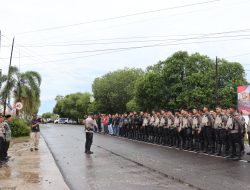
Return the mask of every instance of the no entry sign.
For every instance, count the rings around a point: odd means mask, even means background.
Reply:
[[[21,110],[23,108],[23,104],[21,102],[17,102],[16,105],[16,110]]]

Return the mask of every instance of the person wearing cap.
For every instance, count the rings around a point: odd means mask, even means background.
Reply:
[[[3,149],[3,161],[6,161],[7,162],[10,157],[8,155],[8,151],[10,143],[11,137],[11,128],[10,124],[11,120],[11,115],[6,115],[5,118],[5,122],[4,120],[3,125],[5,132],[5,139]]]
[[[200,124],[201,124],[201,116],[199,114],[197,109],[193,109],[192,112],[192,127],[193,143],[194,143],[193,146],[193,150],[194,150],[198,152],[201,150],[202,143],[201,142],[202,137]]]
[[[4,155],[3,157],[4,153],[4,149],[5,135],[5,131],[3,123],[3,116],[4,115],[0,114],[0,168],[3,163],[4,165]]]
[[[204,151],[205,153],[209,153],[211,154],[215,153],[215,147],[213,135],[213,131],[212,127],[214,123],[214,120],[212,115],[209,111],[209,108],[206,106],[204,106],[203,110],[203,114],[201,124],[203,132],[204,142]]]
[[[229,115],[226,126],[229,131],[229,138],[230,152],[229,156],[225,157],[227,158],[235,160],[240,160],[241,158],[241,143],[242,129],[243,123],[241,119],[239,114],[236,112],[236,108],[235,106],[231,106],[229,110]]]
[[[31,140],[30,151],[32,151],[34,150],[38,151],[39,140],[40,136],[40,132],[39,121],[37,117],[37,115],[33,115],[33,117],[31,123]]]
[[[93,154],[92,150],[91,152],[90,150],[93,140],[93,133],[95,125],[94,118],[93,114],[91,112],[88,117],[85,121],[85,130],[86,136],[85,149],[85,153],[88,154]]]

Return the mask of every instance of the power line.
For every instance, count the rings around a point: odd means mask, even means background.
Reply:
[[[33,53],[27,48],[23,48],[22,50],[27,53],[25,54],[27,55],[28,54],[27,58],[28,57],[29,57],[34,60],[34,61],[39,63],[40,61],[40,63],[45,61],[49,61],[43,58],[38,55],[36,55]],[[1,35],[6,39],[4,40],[7,40],[11,42],[11,40],[7,37],[5,35]],[[14,46],[14,49],[18,49],[18,50],[21,48],[18,48]],[[18,44],[17,42],[16,44]]]
[[[97,54],[84,56],[75,57],[66,59],[50,60],[52,61],[44,62],[44,63],[61,62],[77,59],[88,57],[92,57],[93,56],[106,54],[119,52],[122,51],[126,51],[130,50],[146,48],[155,47],[168,46],[183,45],[198,44],[205,43],[222,42],[230,41],[235,40],[250,40],[250,38],[244,38],[240,39],[236,39],[226,40],[206,41],[202,41],[182,43],[163,44],[157,44],[145,46],[129,47],[123,48],[109,49],[95,50],[91,51],[92,53],[97,52],[101,52],[103,51],[104,53]],[[111,51],[109,52],[104,52],[106,51]],[[86,52],[87,51],[83,52],[86,53]],[[90,51],[87,52],[90,53]],[[82,51],[81,53],[83,53]]]
[[[116,44],[133,43],[145,43],[149,42],[166,41],[180,41],[187,40],[209,38],[207,39],[216,38],[224,38],[241,37],[246,37],[250,36],[250,34],[246,34],[248,35],[240,35],[222,36],[215,36],[201,37],[203,36],[197,37],[184,38],[176,39],[159,39],[145,40],[141,40],[123,41],[119,41],[105,42],[101,42],[85,43],[81,43],[57,44],[38,45],[23,45],[17,47],[57,47],[74,46],[79,46],[96,45],[107,45]],[[7,46],[2,46],[5,47]]]
[[[192,13],[197,11],[198,10],[200,12],[204,12],[205,10],[214,8],[218,9],[219,7],[203,6],[205,7],[198,7],[198,9],[194,11],[185,12],[186,13]],[[44,41],[43,42],[48,40],[51,39],[55,40],[57,38],[61,38],[60,35],[59,36],[57,32],[56,36],[43,39],[40,41]],[[228,4],[225,6],[229,5],[231,6],[232,5],[234,6],[240,4],[245,3],[243,2],[236,2],[238,3]],[[181,12],[181,14],[176,14],[170,15],[166,18],[169,19],[169,16],[175,16],[182,15],[184,12]],[[123,27],[124,26],[128,24],[131,24],[136,23],[136,22],[131,22],[133,23],[122,24],[118,24]],[[72,34],[70,35],[74,36],[78,34],[83,34],[82,32],[78,33],[80,32]],[[149,18],[151,19],[144,19],[143,21],[147,21],[151,20],[152,17]],[[109,29],[113,28],[116,26],[112,26],[110,27],[106,27]],[[161,18],[161,19],[165,17],[157,17],[158,18],[156,19]],[[139,22],[140,24],[141,21],[138,21],[137,24]],[[224,9],[226,7],[224,6],[223,6]],[[155,19],[154,17],[153,21]],[[117,25],[116,23],[115,25]]]
[[[98,19],[90,21],[87,21],[79,23],[72,24],[59,26],[44,28],[39,29],[35,30],[28,31],[17,33],[17,35],[21,35],[31,33],[41,32],[44,31],[60,29],[70,27],[82,25],[96,23],[101,22],[105,22],[107,21],[120,19],[124,18],[131,17],[148,14],[159,12],[167,11],[170,10],[182,8],[189,7],[206,4],[212,3],[220,1],[221,0],[211,0],[213,1],[208,1],[197,3],[188,4],[184,5],[171,7],[167,8],[160,9],[147,11],[134,13],[133,14],[129,14],[113,17],[106,18],[102,19]]]
[[[77,59],[90,57],[102,55],[116,53],[124,51],[125,50],[115,50],[113,51],[109,51],[100,53],[94,54],[83,56],[71,58],[68,59],[54,60],[48,62],[44,62],[41,64],[45,63],[54,62],[64,61],[73,60]],[[22,64],[27,66],[28,65],[35,65],[33,64]]]
[[[113,51],[113,50],[134,49],[147,47],[151,47],[164,45],[168,45],[168,43],[165,43],[169,40],[165,41],[161,40],[162,41],[161,43],[145,45],[138,46],[120,47],[116,48],[112,48],[98,49],[81,51],[71,52],[58,53],[50,54],[38,55],[41,56],[51,56],[62,55],[74,54],[91,53],[96,52]],[[176,42],[189,40],[204,39],[214,39],[229,37],[237,37],[237,38],[229,39],[225,40],[228,41],[233,40],[237,40],[250,39],[248,38],[239,38],[240,37],[250,37],[250,35],[237,35],[235,36],[224,36],[206,37],[205,38],[199,37],[192,38],[174,39],[168,39],[173,41],[169,42],[170,43]],[[25,56],[21,58],[27,58],[31,56],[29,56]],[[216,41],[205,41],[208,42],[218,42]],[[198,43],[199,41],[195,42],[190,42],[193,43]],[[3,59],[8,59],[6,58],[0,58]],[[222,40],[221,40],[219,41],[224,41]],[[15,58],[20,58],[18,57],[17,57]],[[185,44],[184,42],[183,44]]]
[[[171,37],[192,36],[203,36],[212,35],[229,34],[234,33],[249,32],[250,30],[250,28],[246,28],[246,29],[235,30],[220,32],[210,33],[206,33],[200,34],[202,33],[196,34],[183,34],[165,35],[143,36],[138,36],[122,37],[110,38],[92,39],[82,40],[85,42],[97,42],[101,41],[116,40],[125,40],[136,39],[159,38]],[[70,43],[79,42],[79,40],[75,41],[65,41],[53,42],[56,43]],[[36,46],[38,44],[39,46],[39,43],[35,43]],[[35,44],[25,44],[28,45],[33,45]]]
[[[28,57],[37,57],[38,59],[38,56],[41,57],[39,60],[39,63],[44,63],[53,62],[64,61],[82,58],[84,57],[88,57],[106,54],[115,53],[122,51],[130,50],[135,49],[145,48],[149,47],[166,46],[176,45],[191,44],[204,43],[217,42],[228,41],[237,40],[250,39],[248,38],[240,38],[236,39],[223,40],[211,41],[200,41],[184,43],[161,43],[148,45],[142,46],[137,46],[127,47],[117,48],[101,49],[85,51],[77,52],[71,52],[56,54],[57,55],[75,54],[75,53],[79,54],[86,53],[90,53],[101,52],[101,53],[83,56],[66,59],[54,60],[45,60],[43,59],[45,58],[40,56],[45,56],[43,55],[37,55],[33,56],[35,54],[30,54],[30,50],[27,48],[26,52],[28,52],[30,56],[25,56]],[[186,40],[190,38],[185,38],[183,39],[176,39],[179,40]],[[214,36],[217,37],[224,37],[222,36]],[[201,39],[201,37],[197,37],[200,39]],[[236,36],[237,37],[241,35]],[[27,64],[30,65],[32,64]],[[245,29],[244,31],[246,31]],[[228,33],[227,31],[226,33]],[[245,36],[247,36],[246,34]],[[225,37],[227,37],[226,35]],[[194,39],[193,37],[192,39]],[[172,38],[171,40],[173,40]],[[36,61],[37,63],[37,60]]]
[[[146,45],[148,44],[146,44],[142,46],[133,46],[129,47],[113,48],[99,49],[82,51],[74,52],[56,53],[52,54],[38,55],[41,56],[50,56],[61,55],[74,54],[85,53],[89,53],[102,51],[109,51],[123,49],[121,50],[125,49],[129,48],[129,49],[133,48],[137,48],[151,46],[157,46],[165,43],[169,41],[171,41],[168,43],[183,41],[191,40],[208,39],[212,39],[229,38],[234,38],[232,39],[227,39],[230,40],[247,39],[249,38],[238,38],[241,37],[249,37],[250,35],[231,35],[229,36],[214,36],[200,37],[202,36],[196,37],[186,38],[176,39],[172,39],[158,40],[156,41],[161,41],[161,43],[153,44]],[[20,58],[28,58],[33,56],[23,56]],[[148,41],[140,41],[143,42],[150,42]],[[3,59],[9,59],[7,58],[0,58]],[[24,46],[20,46],[18,47],[22,47]],[[16,57],[14,58],[18,58],[20,57]],[[126,42],[129,43],[129,42],[130,41]],[[109,43],[112,44],[112,43],[113,42]],[[24,47],[26,47],[25,45]]]
[[[240,57],[248,55],[250,55],[250,52],[242,54],[239,54],[225,57],[225,59],[229,58]]]

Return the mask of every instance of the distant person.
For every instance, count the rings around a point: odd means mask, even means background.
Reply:
[[[90,151],[93,140],[93,134],[94,128],[96,124],[94,121],[94,117],[92,113],[91,112],[85,122],[85,128],[86,136],[85,151],[86,154],[94,154],[92,153],[94,152]]]
[[[98,132],[98,127],[97,122],[98,116],[96,115],[95,114],[93,119],[94,121],[94,132]]]
[[[10,157],[8,155],[8,150],[10,145],[11,135],[11,128],[10,124],[11,120],[11,115],[7,115],[6,114],[5,119],[3,123],[3,125],[5,132],[5,138],[3,150],[3,161],[7,162],[8,161]]]
[[[105,113],[104,115],[103,122],[104,130],[104,134],[108,134],[109,133],[108,128],[108,122],[109,118]]]
[[[98,132],[101,133],[102,129],[102,125],[101,127],[102,123],[102,119],[100,115],[97,117],[97,118]]]
[[[34,151],[32,150],[38,151],[39,140],[40,136],[40,130],[39,123],[40,123],[38,118],[37,115],[33,115],[33,117],[31,123],[31,142],[30,151]]]
[[[250,147],[250,115],[248,115],[249,119],[247,127],[248,139],[248,143]],[[250,155],[250,152],[248,152],[247,155]]]
[[[5,129],[3,123],[3,116],[4,115],[0,114],[0,167],[5,163],[4,158],[4,151],[5,135]]]
[[[114,117],[113,115],[109,114],[108,121],[108,133],[111,135],[113,135],[113,129],[112,126],[114,125],[112,125]]]

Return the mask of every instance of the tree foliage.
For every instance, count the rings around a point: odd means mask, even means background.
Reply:
[[[56,100],[57,100],[56,106],[54,108],[53,113],[60,115],[60,117],[63,117],[68,118],[73,120],[78,121],[79,118],[83,118],[88,112],[88,110],[90,103],[90,93],[73,93],[75,94],[70,94],[64,97],[60,96],[57,96]]]
[[[30,116],[37,113],[40,106],[40,93],[41,77],[39,73],[34,71],[27,71],[23,73],[20,73],[19,69],[16,67],[11,66],[9,72],[9,78],[8,75],[3,75],[1,78],[1,84],[2,86],[0,95],[2,100],[9,100],[9,103],[11,98],[15,98],[14,99],[15,102],[19,101],[23,103],[22,115],[23,113],[25,117],[26,116]]]
[[[180,51],[175,53],[164,61],[160,61],[154,65],[148,67],[144,73],[141,69],[130,69],[126,68],[108,73],[101,77],[95,79],[92,85],[93,94],[95,101],[89,104],[89,94],[86,94],[85,98],[81,99],[82,94],[78,93],[73,95],[69,95],[65,97],[57,96],[57,103],[53,113],[57,113],[62,117],[77,117],[82,116],[88,112],[103,113],[122,113],[126,111],[145,111],[165,109],[196,108],[200,108],[206,105],[212,108],[216,107],[216,88],[218,87],[219,104],[224,107],[236,104],[237,98],[237,94],[236,89],[238,85],[247,85],[244,69],[240,63],[234,62],[230,62],[224,59],[218,60],[218,79],[216,76],[215,61],[207,56],[196,53],[190,55],[184,51]],[[81,106],[77,103],[81,102]]]
[[[147,72],[144,77],[136,82],[135,99],[139,106],[141,106],[144,110],[151,109],[171,109],[201,107],[208,104],[210,107],[214,107],[216,103],[216,95],[215,90],[216,86],[215,63],[213,60],[206,56],[197,53],[190,55],[186,52],[179,51],[174,54],[163,62],[160,62],[153,66],[148,67]],[[247,84],[243,67],[240,63],[230,62],[223,60],[219,60],[218,69],[219,73],[219,89],[220,105],[226,107],[232,104],[236,104],[237,99],[236,86]]]
[[[42,114],[42,118],[47,119],[51,119],[55,120],[57,118],[57,114],[52,113],[48,112]]]
[[[94,97],[96,102],[96,106],[98,107],[100,112],[104,112],[111,113],[119,112],[120,113],[126,111],[126,106],[129,101],[133,99],[134,95],[135,85],[135,81],[143,76],[143,71],[140,69],[127,69],[126,67],[126,69],[114,71],[94,80],[92,87]]]

